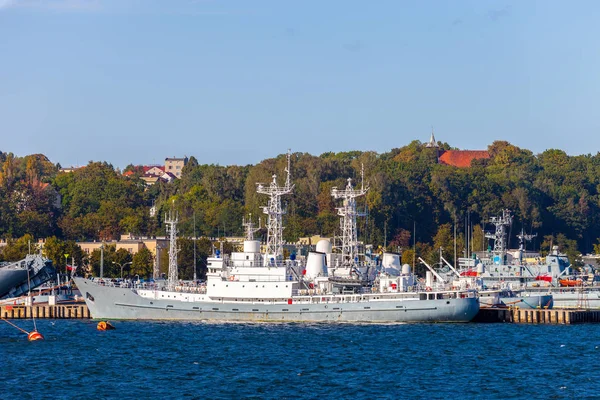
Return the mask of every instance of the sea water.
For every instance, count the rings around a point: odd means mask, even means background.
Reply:
[[[395,399],[412,398],[435,399],[505,399],[600,398],[600,325],[582,325],[562,326],[504,324],[357,324],[148,322],[116,321],[114,331],[97,331],[95,320],[38,320],[38,329],[45,337],[44,341],[28,342],[26,335],[5,323],[0,323],[0,399],[7,399],[262,399]],[[31,330],[33,321],[14,320],[24,329]]]

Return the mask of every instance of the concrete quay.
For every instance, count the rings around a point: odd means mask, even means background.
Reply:
[[[472,322],[496,323],[499,322],[529,324],[563,324],[596,323],[600,323],[600,310],[570,309],[531,309],[509,308],[482,308]]]
[[[600,310],[558,309],[531,309],[509,308],[482,308],[472,322],[487,323],[494,323],[549,324],[561,324],[600,323]],[[85,303],[72,303],[70,304],[24,306],[26,305],[8,305],[0,306],[0,318],[7,319],[28,319],[34,317],[40,319],[91,319],[89,310]]]
[[[89,319],[91,318],[89,310],[85,303],[77,303],[73,304],[43,305],[44,304],[31,306],[19,305],[8,305],[0,306],[0,318],[7,319],[28,319],[34,317],[40,319]]]

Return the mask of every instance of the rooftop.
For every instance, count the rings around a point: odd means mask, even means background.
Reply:
[[[471,166],[471,162],[476,159],[489,159],[490,155],[488,151],[482,150],[448,150],[442,152],[437,161],[441,164],[453,166],[461,168],[467,168]]]

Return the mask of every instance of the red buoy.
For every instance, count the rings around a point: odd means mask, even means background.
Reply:
[[[33,331],[28,334],[28,339],[29,341],[44,340],[44,339],[43,335],[36,331]]]

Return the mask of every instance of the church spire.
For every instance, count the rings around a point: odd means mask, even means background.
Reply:
[[[432,126],[432,130],[430,140],[427,144],[426,147],[429,148],[439,148],[439,147],[436,140],[435,139],[433,128]]]

